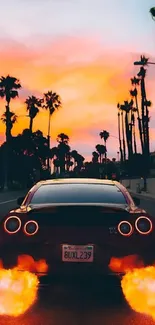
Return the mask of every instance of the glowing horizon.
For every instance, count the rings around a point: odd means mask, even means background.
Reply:
[[[53,115],[51,126],[51,145],[55,146],[57,133],[64,132],[70,137],[70,146],[89,159],[95,149],[95,145],[102,142],[98,134],[105,128],[112,135],[117,137],[117,103],[130,98],[129,93],[131,87],[130,78],[137,74],[138,68],[132,64],[144,53],[154,62],[155,45],[151,33],[155,26],[149,15],[149,9],[152,4],[151,0],[146,5],[143,0],[131,1],[127,4],[120,0],[104,1],[104,11],[102,17],[100,13],[102,5],[101,1],[90,0],[90,13],[84,12],[87,4],[87,0],[76,2],[65,1],[66,8],[62,1],[45,3],[40,0],[36,8],[35,0],[26,4],[15,0],[14,15],[10,13],[10,25],[16,17],[20,17],[19,21],[14,22],[13,31],[7,25],[3,18],[1,23],[4,31],[3,38],[0,39],[0,58],[1,66],[0,75],[6,76],[8,74],[19,78],[23,88],[19,93],[19,99],[11,101],[10,107],[18,116],[27,114],[23,103],[30,94],[40,97],[48,90],[56,91],[62,98],[63,107]],[[37,11],[40,16],[55,8],[57,15],[62,18],[63,14],[58,11],[61,6],[64,11],[65,21],[61,19],[59,25],[55,23],[54,31],[47,21],[47,25],[43,23],[43,27],[41,32],[33,13]],[[146,80],[148,99],[154,102],[155,67],[148,67]],[[48,116],[46,111],[41,111],[34,121],[33,130],[41,129],[46,136],[47,134]],[[29,126],[29,119],[25,117],[18,117],[18,123],[13,127],[12,134],[16,135]],[[109,157],[116,157],[119,146],[117,138],[111,137],[108,141],[108,151]],[[154,124],[155,118],[155,111],[152,105],[150,109],[151,120],[150,127],[151,149],[154,150],[155,140]],[[28,26],[23,15],[23,10],[31,12]],[[0,136],[1,142],[4,136],[5,127],[0,120]],[[5,102],[1,99],[0,103],[1,115],[5,110]],[[113,24],[112,28],[106,15],[112,18]],[[93,10],[95,10],[97,19],[93,20]],[[142,9],[133,14],[140,4]],[[4,3],[2,9],[2,16],[6,8]],[[81,15],[81,25],[77,18]],[[118,24],[118,17],[123,18]],[[126,20],[125,13],[129,13]],[[67,16],[69,11],[72,16]],[[132,34],[131,38],[128,25]],[[97,7],[96,1],[101,7]],[[124,29],[120,27],[123,23]],[[19,22],[21,27],[19,31]]]

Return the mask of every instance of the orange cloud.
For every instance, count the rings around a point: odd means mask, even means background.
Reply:
[[[65,132],[71,137],[73,146],[80,141],[84,154],[87,143],[90,144],[92,151],[96,143],[100,141],[98,134],[101,129],[107,129],[112,134],[117,136],[117,112],[116,107],[117,103],[129,98],[130,79],[133,75],[133,54],[125,52],[121,53],[117,51],[105,51],[99,40],[67,37],[65,38],[60,38],[42,47],[37,47],[29,48],[22,44],[19,44],[12,41],[0,45],[1,75],[11,74],[20,79],[23,89],[19,99],[11,101],[11,109],[15,111],[19,116],[18,123],[14,126],[12,134],[16,135],[29,125],[29,121],[27,117],[22,117],[25,113],[25,108],[23,104],[25,97],[32,94],[40,96],[47,90],[53,90],[60,94],[63,103],[63,107],[53,115],[51,126],[51,139],[54,144],[56,136],[60,132]],[[47,111],[41,111],[35,120],[34,125],[34,129],[41,129],[47,136],[48,116]],[[117,139],[109,139],[109,151],[113,152],[119,150],[115,147]],[[0,112],[3,112],[5,105],[4,101],[0,101]],[[6,130],[0,121],[0,134]]]

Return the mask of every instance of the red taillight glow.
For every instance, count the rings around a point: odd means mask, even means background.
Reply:
[[[131,236],[133,232],[133,227],[130,222],[126,221],[121,221],[118,226],[118,230],[121,235],[124,236]],[[125,226],[128,228],[126,233],[125,229],[123,233],[123,230],[121,229],[124,225]]]
[[[37,222],[33,220],[31,220],[27,222],[26,223],[24,226],[24,232],[27,236],[31,236],[35,235],[38,231],[39,230],[39,226]]]
[[[150,218],[143,216],[142,216],[138,218],[137,219],[135,223],[135,227],[138,232],[143,235],[147,235],[150,234],[153,228],[152,221],[151,222]],[[146,220],[146,231],[144,231],[144,223]],[[141,220],[143,224],[139,225],[141,224],[138,224]],[[148,224],[148,228],[147,230],[147,226]],[[143,229],[140,229],[141,228]]]
[[[21,229],[21,224],[22,226],[20,218],[16,216],[11,216],[7,218],[4,223],[4,229],[7,233],[11,234],[15,234],[16,233]],[[14,221],[14,226],[13,224]],[[12,227],[12,231],[11,229]]]

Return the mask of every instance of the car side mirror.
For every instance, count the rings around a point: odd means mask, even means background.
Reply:
[[[133,198],[134,202],[136,206],[139,206],[140,204],[140,198],[134,197]]]
[[[19,197],[17,200],[18,207],[19,206],[21,206],[22,202],[23,202],[25,197]]]

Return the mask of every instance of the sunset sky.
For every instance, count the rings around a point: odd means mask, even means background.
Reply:
[[[22,129],[29,126],[29,120],[25,115],[25,108],[23,104],[27,96],[32,95],[41,96],[45,91],[50,90],[56,91],[62,97],[63,107],[52,117],[51,130],[51,145],[54,146],[57,134],[61,132],[67,133],[71,139],[70,143],[71,147],[77,150],[89,160],[96,144],[100,143],[99,132],[105,128],[112,136],[108,141],[108,151],[110,157],[116,157],[118,149],[117,130],[117,103],[129,98],[130,78],[137,74],[139,68],[134,66],[133,62],[139,58],[142,53],[148,56],[150,60],[155,62],[155,23],[151,18],[149,11],[150,7],[155,6],[155,1],[149,0],[46,0],[8,0],[1,3],[0,18],[0,74],[4,76],[9,74],[20,79],[23,88],[19,93],[19,99],[11,101],[11,109],[19,115],[18,122],[13,129],[13,135],[20,133]],[[151,142],[151,149],[155,151],[155,66],[149,66],[147,73],[147,87],[148,99],[152,101],[150,130]],[[48,117],[46,112],[42,111],[34,121],[34,130],[41,129],[47,136]],[[0,121],[0,140],[4,139],[5,126]],[[0,113],[2,114],[5,108],[5,102],[0,100]]]

